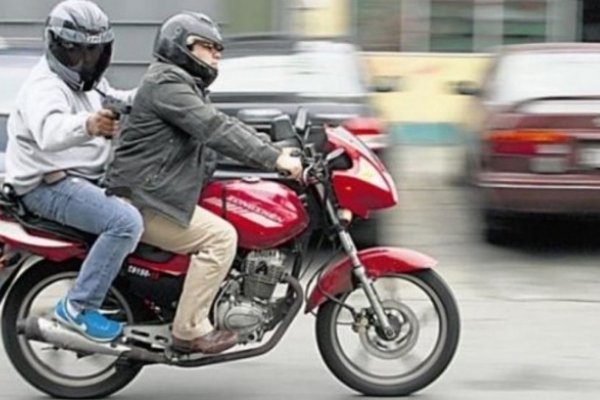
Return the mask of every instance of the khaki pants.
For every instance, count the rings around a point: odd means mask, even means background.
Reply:
[[[229,271],[236,253],[237,243],[237,233],[234,227],[227,221],[200,207],[196,208],[188,228],[183,228],[160,214],[148,209],[141,210],[144,221],[144,231],[141,241],[172,252],[186,254],[191,254],[190,266],[187,274],[175,317],[172,330],[173,335],[180,339],[191,340],[208,333],[214,329],[208,318],[211,304],[217,293],[221,283]]]

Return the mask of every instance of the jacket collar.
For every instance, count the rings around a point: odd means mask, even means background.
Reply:
[[[207,86],[201,78],[197,77],[193,77],[195,83],[198,88],[200,89],[203,94],[203,95],[207,96],[209,93],[208,87]]]

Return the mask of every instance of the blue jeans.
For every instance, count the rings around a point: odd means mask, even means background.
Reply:
[[[67,295],[67,299],[77,311],[99,309],[114,279],[117,275],[127,255],[134,250],[143,232],[143,221],[138,209],[115,196],[107,196],[103,189],[82,178],[71,176],[53,184],[42,184],[22,197],[25,206],[32,212],[44,218],[58,222],[98,236],[82,265],[74,285]]]

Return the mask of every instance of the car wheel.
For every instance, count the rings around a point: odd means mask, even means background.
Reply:
[[[483,235],[486,242],[495,245],[504,245],[508,244],[511,238],[511,230],[508,221],[500,216],[490,212],[484,212],[483,219]]]

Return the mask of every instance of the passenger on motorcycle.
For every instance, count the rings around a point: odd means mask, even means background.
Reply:
[[[201,190],[214,171],[216,152],[253,166],[268,170],[279,169],[298,179],[302,172],[301,161],[286,151],[282,151],[259,137],[254,129],[218,111],[209,101],[207,89],[217,77],[219,61],[223,48],[221,35],[213,21],[204,14],[185,12],[168,18],[161,26],[154,43],[154,55],[157,60],[148,69],[139,88],[128,123],[119,139],[119,145],[107,172],[106,185],[114,193],[128,197],[141,212],[144,219],[144,231],[142,241],[172,252],[191,254],[191,260],[172,328],[173,348],[182,352],[218,353],[237,344],[237,332],[215,329],[208,318],[211,303],[233,262],[237,245],[237,233],[230,223],[197,205]]]
[[[100,94],[91,89],[97,88],[124,101],[130,101],[135,93],[115,91],[102,76],[110,61],[114,37],[107,15],[96,5],[86,0],[69,0],[56,5],[48,16],[45,29],[46,52],[34,68],[17,96],[15,110],[11,113],[8,123],[8,145],[6,155],[7,183],[11,184],[27,208],[37,215],[98,236],[82,265],[74,285],[55,308],[55,316],[62,323],[97,341],[112,341],[122,333],[122,324],[106,318],[98,311],[126,256],[135,249],[143,229],[143,222],[137,209],[121,199],[109,196],[95,184],[104,174],[112,146],[111,138],[118,132],[119,126],[111,111],[102,108]]]

